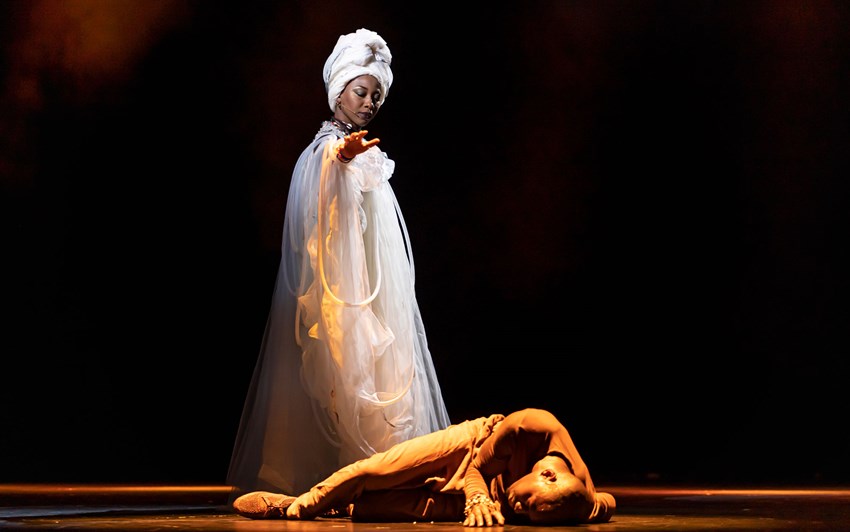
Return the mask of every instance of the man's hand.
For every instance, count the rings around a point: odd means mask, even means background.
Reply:
[[[481,495],[477,495],[467,500],[465,511],[465,518],[462,524],[467,527],[475,527],[500,525],[504,525],[505,521],[498,504],[493,502],[489,497]]]

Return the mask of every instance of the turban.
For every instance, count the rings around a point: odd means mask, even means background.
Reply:
[[[390,66],[392,56],[386,42],[375,32],[361,28],[355,32],[340,36],[332,52],[326,61],[323,72],[328,101],[331,111],[335,110],[336,99],[343,90],[348,82],[355,78],[365,74],[371,75],[377,79],[382,89],[378,105],[383,104],[393,80],[393,76]]]

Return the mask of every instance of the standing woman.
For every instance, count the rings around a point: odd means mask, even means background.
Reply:
[[[392,84],[391,53],[386,43],[376,32],[361,29],[340,37],[324,66],[324,80],[331,113],[297,161],[291,178],[283,231],[281,260],[263,341],[241,418],[227,478],[236,495],[249,491],[264,490],[301,493],[340,467],[386,449],[399,442],[447,427],[450,423],[431,357],[414,289],[414,265],[406,226],[389,181],[396,165],[378,146],[379,138],[367,139],[365,129],[380,109]]]

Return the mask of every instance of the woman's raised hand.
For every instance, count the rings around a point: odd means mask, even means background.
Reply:
[[[379,143],[380,139],[376,138],[368,140],[363,140],[363,137],[369,132],[366,130],[360,130],[352,133],[344,137],[341,145],[338,151],[345,159],[351,159],[364,152],[372,146]]]

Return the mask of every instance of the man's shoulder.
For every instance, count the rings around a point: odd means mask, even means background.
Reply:
[[[505,417],[505,422],[510,425],[516,424],[518,426],[532,430],[550,430],[551,428],[561,426],[560,421],[549,411],[544,409],[531,407],[512,412]]]

